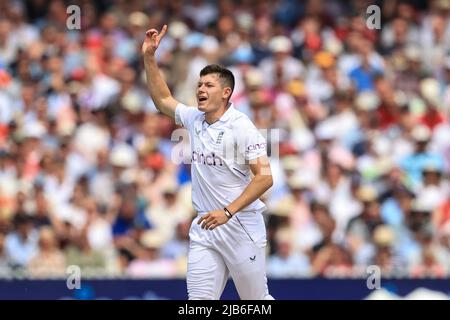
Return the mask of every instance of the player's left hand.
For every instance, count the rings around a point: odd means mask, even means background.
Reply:
[[[202,229],[211,230],[212,230],[217,227],[228,222],[228,218],[225,213],[224,210],[214,210],[216,211],[211,211],[204,215],[198,220],[197,224],[201,224]]]

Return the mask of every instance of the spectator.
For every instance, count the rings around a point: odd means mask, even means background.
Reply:
[[[0,273],[1,275],[5,275],[8,274],[10,266],[8,259],[6,256],[4,247],[5,241],[5,236],[1,231],[0,233]]]
[[[32,277],[46,277],[61,276],[65,275],[66,269],[65,257],[58,247],[54,232],[48,227],[42,227],[39,232],[39,252],[28,262],[27,268]]]
[[[270,40],[269,47],[273,55],[272,57],[267,58],[260,62],[259,67],[263,74],[263,78],[267,87],[273,87],[275,84],[274,80],[281,76],[281,81],[285,83],[290,80],[301,77],[303,70],[303,66],[301,62],[291,56],[292,50],[292,43],[290,39],[284,36],[276,36]]]
[[[413,192],[409,190],[406,186],[401,185],[392,189],[392,196],[385,200],[382,205],[381,209],[381,213],[383,221],[387,224],[394,226],[400,226],[405,223],[407,214],[409,213],[412,208],[413,200],[415,196]]]
[[[411,276],[414,278],[422,278],[426,277],[435,278],[441,278],[445,277],[447,266],[441,263],[447,261],[440,261],[439,256],[440,251],[445,250],[438,243],[434,243],[431,230],[426,228],[422,228],[417,234],[418,238],[422,245],[421,254],[419,260],[416,264],[412,266],[411,271]]]
[[[83,274],[91,276],[103,273],[107,273],[111,268],[107,268],[106,264],[107,260],[105,256],[107,252],[103,251],[99,251],[90,247],[86,234],[77,230],[72,226],[68,225],[68,232],[71,236],[65,248],[66,265],[74,265],[78,266]]]
[[[168,258],[177,260],[187,256],[188,249],[189,245],[189,231],[191,223],[191,219],[187,219],[178,223],[176,227],[175,237],[167,243],[166,243],[162,249],[162,256]]]
[[[139,249],[136,258],[130,264],[125,272],[129,276],[137,278],[154,277],[158,278],[173,277],[177,274],[176,266],[173,260],[160,257],[160,251],[162,244],[162,237],[157,232],[151,231],[147,231],[141,235],[140,241],[141,247]]]
[[[405,262],[402,258],[398,253],[394,245],[396,240],[394,230],[390,227],[386,225],[380,225],[374,230],[373,237],[373,241],[376,247],[375,252],[372,263],[380,267],[382,274],[386,277],[397,277],[402,273],[405,266]]]
[[[359,200],[363,203],[363,208],[360,214],[349,222],[346,235],[348,244],[352,251],[355,260],[358,264],[367,265],[373,254],[374,247],[371,241],[373,233],[376,227],[383,224],[381,217],[380,208],[378,201],[378,195],[376,190],[374,187],[367,185],[363,185],[357,192]]]
[[[444,164],[443,155],[428,151],[428,144],[431,137],[431,133],[429,129],[425,126],[421,125],[414,128],[411,133],[412,138],[414,139],[415,147],[413,154],[407,156],[402,159],[400,165],[407,174],[413,186],[417,187],[421,180],[421,173],[424,166],[432,164],[438,167],[443,167]]]
[[[351,253],[343,247],[336,244],[330,244],[320,249],[313,261],[312,264],[313,269],[316,276],[329,277],[347,277],[352,274],[352,266],[353,262],[351,257]]]
[[[279,229],[275,235],[276,247],[275,253],[268,258],[267,272],[269,277],[280,278],[305,277],[310,275],[310,264],[308,256],[299,251],[293,251],[292,248],[293,238],[290,231],[286,229]]]
[[[169,185],[163,190],[163,198],[161,202],[151,205],[147,213],[154,226],[155,231],[158,231],[162,239],[163,244],[174,238],[177,226],[181,222],[189,218],[190,214],[189,209],[184,206],[177,198],[178,191],[176,185]]]
[[[24,213],[18,212],[14,217],[13,226],[14,224],[14,232],[10,233],[6,236],[4,246],[6,255],[14,268],[20,268],[25,267],[38,252],[38,235],[37,231],[33,229],[32,219]]]
[[[0,3],[0,249],[0,264],[21,269],[40,258],[39,233],[55,234],[55,253],[60,247],[67,262],[95,268],[99,272],[125,275],[128,270],[144,276],[184,276],[185,241],[192,212],[190,202],[189,143],[185,140],[179,145],[171,138],[179,133],[174,122],[157,111],[146,93],[140,48],[147,26],[160,26],[168,16],[168,33],[161,44],[157,60],[175,97],[191,106],[197,103],[188,84],[197,82],[199,71],[208,63],[220,63],[234,71],[236,82],[233,104],[262,129],[267,129],[274,186],[264,198],[270,209],[267,217],[271,255],[276,258],[276,269],[292,273],[290,258],[281,258],[275,239],[280,228],[293,230],[292,243],[283,245],[295,256],[308,252],[310,270],[304,276],[331,276],[357,274],[357,268],[376,262],[391,273],[440,276],[448,272],[446,232],[450,214],[448,177],[450,166],[450,78],[448,5],[438,0],[426,6],[412,2],[382,2],[383,28],[379,33],[366,27],[363,6],[356,1],[345,3],[339,0],[298,2],[292,1],[186,1],[145,3],[110,0],[99,6],[83,2],[82,32],[67,30],[64,1],[42,2],[4,1]],[[161,243],[144,247],[141,238],[148,232],[161,234]],[[178,152],[185,163],[177,164],[172,156]]]

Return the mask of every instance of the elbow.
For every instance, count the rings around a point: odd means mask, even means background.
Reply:
[[[265,180],[266,190],[272,187],[273,185],[273,179],[272,175],[267,175],[266,177],[265,175]]]
[[[163,98],[157,97],[159,98],[153,98],[153,101],[156,108],[160,110],[164,105],[165,104],[165,100]]]
[[[156,109],[160,112],[162,112],[162,104],[160,103],[154,103]]]
[[[254,181],[256,184],[257,185],[261,188],[262,192],[264,192],[271,188],[273,185],[273,179],[271,174],[267,175],[259,175],[255,176]]]

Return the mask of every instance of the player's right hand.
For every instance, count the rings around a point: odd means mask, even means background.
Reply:
[[[153,56],[160,43],[161,40],[164,36],[167,30],[167,25],[164,25],[161,31],[159,32],[155,29],[150,29],[146,32],[146,36],[142,46],[142,54],[145,55],[149,55]]]
[[[197,224],[201,224],[201,228],[204,229],[208,230],[212,230],[221,225],[227,223],[229,219],[228,218],[225,214],[224,210],[215,210],[209,212],[204,215],[198,220]]]

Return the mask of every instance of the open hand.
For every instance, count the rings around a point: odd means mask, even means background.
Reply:
[[[158,47],[162,38],[163,38],[166,33],[167,29],[167,25],[164,25],[161,31],[159,32],[155,29],[151,29],[147,31],[146,32],[146,36],[142,46],[142,54],[145,55],[154,55],[156,50]]]

